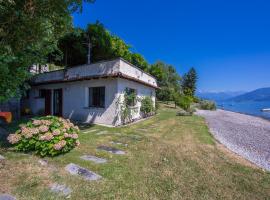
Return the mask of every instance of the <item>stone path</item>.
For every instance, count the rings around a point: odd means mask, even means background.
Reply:
[[[111,141],[110,143],[116,145],[122,145],[126,147],[129,145],[127,144],[123,144],[125,143]]]
[[[102,146],[97,147],[97,150],[102,150],[115,154],[120,155],[124,155],[125,153],[125,152],[116,148],[112,147],[110,147],[102,145]]]
[[[41,159],[38,161],[40,165],[45,166],[49,165],[48,164],[48,161],[43,159]]]
[[[92,130],[80,131],[83,133],[92,133],[98,131],[97,129],[92,129]]]
[[[196,114],[204,117],[208,123],[211,132],[217,140],[223,144],[231,150],[247,159],[261,167],[270,171],[270,121],[269,121],[256,117],[217,109],[219,110],[213,111],[208,111],[198,110]]]
[[[0,160],[4,160],[6,158],[4,156],[0,155]]]
[[[8,194],[0,194],[0,200],[16,200],[16,198]]]
[[[97,157],[95,156],[89,155],[86,155],[79,157],[84,160],[91,161],[97,164],[100,164],[105,163],[108,161],[106,159]]]
[[[96,135],[104,135],[108,134],[108,131],[103,131],[96,133]]]
[[[67,197],[71,194],[72,190],[68,187],[66,185],[62,185],[55,183],[52,185],[51,184],[50,190],[53,192],[58,194],[58,195]]]
[[[101,176],[93,172],[73,163],[68,164],[65,168],[65,170],[69,172],[70,174],[74,175],[78,175],[82,177],[86,180],[91,181],[98,180],[102,178]]]

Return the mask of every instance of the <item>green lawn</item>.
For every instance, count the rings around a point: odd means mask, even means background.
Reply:
[[[0,153],[6,157],[5,161],[0,163],[0,193],[11,193],[20,200],[39,199],[64,199],[49,192],[49,185],[55,182],[69,186],[73,191],[70,199],[148,199],[250,199],[270,199],[270,173],[262,171],[216,144],[209,132],[204,120],[198,116],[186,117],[177,117],[175,109],[167,108],[163,106],[157,115],[151,118],[129,126],[118,128],[108,128],[99,126],[81,127],[82,131],[80,138],[81,146],[67,154],[53,158],[48,158],[50,165],[44,167],[39,164],[37,156],[13,152],[2,147]],[[104,178],[99,181],[88,182],[79,177],[70,175],[64,170],[65,165],[72,162],[97,173]],[[98,145],[114,146],[127,152],[127,155],[117,155],[95,150]],[[109,159],[106,164],[96,164],[82,160],[78,157],[85,154],[93,155]],[[110,141],[116,141],[128,144],[128,146],[118,145],[112,145]],[[96,133],[106,130],[110,134],[96,135]],[[95,129],[95,132],[86,132]]]

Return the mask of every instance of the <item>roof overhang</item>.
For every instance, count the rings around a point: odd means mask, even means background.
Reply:
[[[141,80],[127,75],[120,72],[118,73],[102,75],[97,75],[87,76],[72,78],[65,79],[53,80],[38,82],[30,82],[30,85],[33,86],[45,85],[50,84],[54,84],[71,82],[75,82],[80,81],[97,79],[116,78],[121,78],[136,82],[144,85],[150,87],[157,89],[159,89],[159,87],[145,82]]]

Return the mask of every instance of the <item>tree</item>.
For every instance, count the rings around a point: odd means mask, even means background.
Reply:
[[[144,58],[143,57],[143,56],[137,53],[133,53],[132,55],[131,53],[131,61],[130,61],[131,63],[145,71],[149,70],[148,69],[148,64]]]
[[[87,44],[86,46],[87,38],[85,33],[83,29],[78,28],[74,28],[76,29],[73,29],[61,38],[58,43],[58,49],[49,55],[48,61],[49,63],[53,63],[62,66],[74,66],[78,65],[85,64],[87,60]]]
[[[181,78],[180,76],[172,65],[169,65],[159,61],[149,67],[149,70],[150,74],[151,74],[157,78],[157,81],[160,88],[157,92],[157,97],[159,100],[166,101],[174,101],[175,93],[180,93],[181,91],[181,87],[180,82]]]
[[[183,77],[182,83],[182,87],[183,93],[187,96],[194,97],[195,95],[196,90],[197,80],[198,79],[196,70],[192,67]]]
[[[72,27],[72,23],[71,13],[82,10],[82,4],[83,0],[34,0],[0,0],[0,20],[1,18],[0,28],[0,101],[4,101],[19,94],[18,88],[22,86],[26,80],[30,77],[28,70],[31,65],[36,64],[41,64],[47,62],[47,55],[57,49],[57,40],[61,37]],[[93,2],[93,0],[84,0],[86,2]]]
[[[119,37],[111,33],[105,28],[103,24],[98,21],[94,24],[89,24],[85,30],[79,29],[74,29],[59,41],[59,48],[64,55],[59,62],[53,55],[51,62],[55,62],[61,65],[70,66],[78,65],[86,63],[87,51],[87,47],[86,43],[90,41],[92,46],[91,53],[91,61],[94,62],[113,59],[121,57],[138,67],[144,70],[148,70],[148,65],[147,61],[143,57],[143,56],[137,53],[133,53],[131,50],[131,46],[127,44]],[[58,51],[53,54],[56,55],[61,56]]]

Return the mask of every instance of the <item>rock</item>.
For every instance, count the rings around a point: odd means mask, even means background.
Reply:
[[[48,161],[43,159],[40,159],[38,162],[43,166],[47,166],[48,165]]]
[[[100,146],[96,149],[101,150],[103,150],[114,154],[123,155],[125,154],[125,152],[116,148],[112,147],[104,146]]]
[[[90,130],[82,131],[82,133],[90,133],[98,131],[97,129],[94,129]]]
[[[96,135],[104,135],[108,134],[108,131],[103,131],[96,133]]]
[[[55,193],[56,193],[61,196],[65,196],[66,197],[70,195],[72,191],[70,188],[65,185],[62,185],[55,183],[52,185],[51,184],[50,190]]]
[[[184,110],[181,110],[177,112],[176,116],[192,116],[192,113],[190,112],[188,112]]]
[[[69,172],[70,174],[74,175],[78,175],[82,176],[85,180],[91,181],[98,180],[102,178],[101,176],[91,171],[81,167],[73,163],[68,164],[65,168],[65,170]]]
[[[129,145],[127,144],[123,144],[125,143],[111,141],[110,143],[113,144],[118,145],[122,145],[126,147]]]
[[[79,157],[84,160],[90,161],[94,161],[92,162],[99,164],[108,162],[106,161],[108,160],[101,158],[99,158],[95,156],[89,155],[86,155]]]
[[[6,158],[4,156],[0,155],[0,160],[4,160]]]
[[[0,200],[16,200],[16,198],[8,194],[0,194]]]

